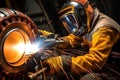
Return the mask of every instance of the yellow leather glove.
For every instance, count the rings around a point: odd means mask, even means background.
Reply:
[[[48,36],[52,34],[55,34],[53,33],[45,30],[41,30],[39,29],[38,31],[41,35]]]
[[[48,73],[51,74],[58,73],[62,71],[70,71],[71,63],[71,57],[70,56],[62,55],[63,56],[53,57],[52,57],[44,61],[43,62],[44,65],[47,65],[48,69]]]
[[[57,47],[60,48],[64,48],[62,49],[70,48],[74,48],[80,45],[81,45],[82,41],[83,43],[83,38],[80,36],[75,36],[74,34],[70,34],[70,35],[63,37],[60,38],[65,41],[66,44],[62,44]]]

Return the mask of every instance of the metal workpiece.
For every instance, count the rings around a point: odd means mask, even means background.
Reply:
[[[3,69],[9,73],[17,73],[25,70],[26,68],[26,62],[29,58],[32,55],[26,55],[25,51],[24,50],[24,45],[27,43],[33,43],[37,35],[37,33],[38,33],[36,24],[26,15],[20,12],[13,9],[4,8],[0,8],[0,43],[1,41],[0,46],[0,64],[3,68]],[[19,46],[16,46],[17,45]]]

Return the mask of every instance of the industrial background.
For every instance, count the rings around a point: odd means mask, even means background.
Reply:
[[[0,0],[0,8],[7,8],[16,10],[21,12],[25,14],[30,17],[30,20],[25,17],[23,20],[24,16],[17,19],[22,19],[19,21],[24,22],[25,20],[26,25],[30,23],[31,24],[31,22],[32,24],[31,19],[37,26],[37,28],[49,31],[55,33],[60,34],[58,35],[63,36],[67,34],[67,31],[64,30],[61,26],[62,26],[60,22],[59,21],[58,16],[58,11],[60,10],[64,3],[65,3],[71,0]],[[96,7],[102,12],[114,19],[119,25],[120,23],[120,13],[119,8],[120,6],[118,0],[89,0],[91,5],[94,7]],[[120,80],[120,67],[119,63],[120,59],[120,55],[117,55],[119,58],[117,57],[114,58],[112,63],[108,63],[105,67],[105,72],[102,74],[109,74],[109,75],[114,77],[114,80]],[[0,64],[4,65],[1,67],[0,65],[0,80],[29,80],[29,79],[26,73],[16,73],[8,74],[5,72],[4,71],[3,67],[8,68],[8,65],[0,62],[0,63]],[[0,61],[4,58],[2,56],[4,56],[1,49],[3,46],[3,42],[2,42],[4,39],[4,35],[1,34],[7,34],[7,32],[4,32],[4,27],[6,30],[6,26],[10,24],[12,19],[8,20],[8,24],[6,21],[5,23],[3,18],[3,23],[1,20],[0,25],[0,42],[1,40],[0,46]],[[31,28],[32,32],[36,34],[36,27],[32,27],[34,24],[31,25]],[[18,35],[19,37],[17,38],[21,38],[19,34],[16,32],[14,32],[13,36],[14,36]],[[14,66],[10,69],[14,68],[17,64],[11,65]],[[21,34],[25,33],[20,30]],[[0,13],[4,13],[4,12],[0,10]],[[31,32],[27,31],[29,32],[27,33],[31,35]],[[6,52],[5,50],[6,54],[5,55],[8,54],[7,50]],[[17,25],[12,25],[15,26],[20,24],[15,24]],[[13,72],[13,70],[8,70],[11,71]],[[32,38],[34,35],[31,36],[31,37]],[[7,45],[7,41],[6,39],[6,43]],[[23,26],[22,24],[19,25]],[[23,27],[20,28],[24,29]],[[21,69],[21,68],[22,67],[18,68]],[[10,29],[9,27],[8,30]],[[8,61],[10,62],[9,59]],[[25,62],[24,60],[23,62]],[[14,35],[15,34],[17,35]],[[19,40],[18,41],[19,43]],[[8,42],[9,44],[9,41]],[[19,65],[19,62],[18,64]]]
[[[62,6],[65,2],[70,1],[68,0],[51,0],[53,1],[49,0],[18,0],[20,1],[16,0],[0,0],[0,7],[3,8],[3,7],[15,9],[20,11],[28,15],[37,25],[40,29],[45,29],[56,33],[60,32],[61,35],[65,35],[63,34],[62,34],[61,29],[60,24],[58,26],[59,21],[58,23],[58,17],[57,13]],[[100,10],[102,12],[108,15],[118,22],[120,25],[120,18],[119,14],[120,14],[119,8],[120,6],[117,0],[89,0],[94,7],[98,7]]]

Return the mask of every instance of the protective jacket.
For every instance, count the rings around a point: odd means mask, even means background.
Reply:
[[[77,73],[76,72],[80,73],[84,72],[88,72],[92,70],[92,71],[101,70],[108,58],[113,47],[119,38],[120,30],[120,25],[118,24],[113,20],[109,17],[108,17],[105,15],[101,13],[96,9],[94,11],[93,18],[91,22],[91,31],[84,36],[85,39],[87,39],[87,42],[91,42],[92,43],[88,44],[88,54],[87,52],[84,56],[72,57],[72,64],[71,68],[72,72],[73,72]],[[84,40],[83,44],[87,45],[86,42],[86,41]],[[84,48],[87,46],[83,46]]]
[[[64,39],[68,41],[68,45],[63,45],[63,47],[67,48],[71,47],[74,48],[78,45],[81,45],[83,49],[87,51],[85,55],[81,56],[75,56],[67,57],[67,58],[63,56],[55,57],[51,58],[45,61],[49,64],[50,68],[50,73],[59,72],[63,67],[65,71],[66,69],[64,68],[67,68],[69,67],[71,72],[77,74],[82,73],[86,73],[88,72],[101,70],[104,65],[106,62],[114,45],[117,41],[119,39],[120,25],[118,24],[113,20],[105,15],[101,13],[100,13],[98,9],[95,9],[93,15],[93,19],[92,17],[90,28],[91,26],[91,31],[86,34],[81,40],[81,38],[80,36],[76,36],[72,34],[69,35],[64,37]]]

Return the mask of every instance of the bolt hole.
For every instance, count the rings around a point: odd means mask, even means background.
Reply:
[[[6,26],[7,24],[4,20],[2,24],[4,26]]]

